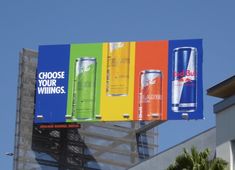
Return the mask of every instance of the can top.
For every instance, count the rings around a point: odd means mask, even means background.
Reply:
[[[80,60],[81,61],[86,60],[90,60],[95,61],[97,59],[94,57],[85,56],[83,57],[78,58],[75,60],[79,61]]]
[[[161,70],[155,70],[151,69],[149,70],[145,70],[141,71],[141,74],[154,73],[162,74]]]
[[[190,47],[184,46],[186,47],[178,47],[173,49],[173,51],[186,50],[198,51],[196,50],[198,49],[194,47]]]

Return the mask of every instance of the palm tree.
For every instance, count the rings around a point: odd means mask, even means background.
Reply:
[[[191,149],[191,153],[189,153],[184,147],[183,153],[180,155],[176,157],[175,162],[168,167],[167,170],[225,170],[228,164],[227,162],[220,158],[215,158],[211,160],[209,160],[209,157],[210,153],[209,149],[205,149],[204,151],[200,152],[197,151],[195,147],[192,147]]]

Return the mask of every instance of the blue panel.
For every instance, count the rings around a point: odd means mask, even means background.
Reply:
[[[170,40],[169,43],[168,55],[169,59],[168,76],[169,74],[168,85],[168,120],[176,120],[185,119],[185,115],[189,119],[203,119],[203,95],[202,72],[202,55],[203,57],[202,40],[200,39],[194,39],[192,40]]]
[[[46,46],[39,46],[39,51],[37,72],[36,83],[36,99],[35,114],[34,123],[61,123],[65,122],[66,106],[67,101],[68,79],[69,68],[70,52],[70,45],[52,45]]]

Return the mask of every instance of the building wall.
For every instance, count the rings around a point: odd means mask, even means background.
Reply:
[[[173,147],[149,159],[143,162],[136,165],[129,169],[130,170],[164,170],[172,163],[173,163],[177,155],[181,154],[183,150],[183,148],[190,149],[191,149],[192,146],[194,146],[200,151],[204,150],[205,148],[209,148],[212,152],[212,157],[215,153],[216,143],[216,129],[214,128],[212,128],[192,138]]]
[[[234,140],[231,142],[232,146],[232,150],[233,160],[232,158],[233,164],[232,162],[233,166],[232,164],[233,167],[233,170],[235,170],[235,155],[234,157],[235,153],[235,140]]]
[[[23,49],[24,50],[20,53],[19,64],[20,64],[19,68],[18,89],[17,100],[16,123],[15,135],[14,162],[13,160],[14,166],[12,167],[16,170],[21,169],[31,169],[40,167],[33,164],[32,166],[33,162],[37,162],[35,159],[35,154],[31,151],[32,142],[33,118],[33,114],[34,108],[34,86],[30,85],[35,83],[35,78],[37,59],[37,53],[32,51]],[[24,163],[28,161],[28,166]],[[30,157],[30,161],[26,158]]]
[[[235,162],[234,163],[235,155],[234,149],[235,133],[235,96],[229,97],[231,98],[226,99],[219,103],[215,105],[215,112],[217,112],[216,117],[216,127],[217,131],[216,142],[217,145],[216,152],[217,157],[221,158],[225,160],[229,163],[229,168],[230,170],[234,170],[235,168],[234,166]]]
[[[227,108],[220,112],[216,114],[216,123],[217,133],[216,142],[218,146],[228,141],[235,140],[235,104],[228,108]],[[235,98],[234,99],[235,101]]]
[[[216,147],[216,157],[221,158],[226,161],[228,162],[229,170],[233,170],[233,160],[232,160],[233,158],[232,153],[233,155],[232,150],[232,148],[231,143],[232,142],[228,141],[224,143],[219,145],[219,146]]]

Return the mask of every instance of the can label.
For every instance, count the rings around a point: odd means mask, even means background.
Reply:
[[[196,66],[197,52],[196,48],[190,47],[182,47],[174,49],[173,56],[173,67],[172,94],[172,110],[175,112],[192,112],[196,110],[196,85],[197,73]]]
[[[80,58],[76,60],[75,66],[75,81],[74,92],[73,113],[74,111],[73,118],[76,119],[93,119],[94,117],[95,94],[96,71],[96,59],[94,58],[89,58],[85,57],[87,58]]]
[[[158,70],[144,70],[146,71],[142,71],[140,77],[140,97],[139,116],[139,120],[150,120],[155,119],[159,120],[161,119],[162,107],[162,75],[160,71]]]
[[[114,42],[108,44],[108,49],[107,68],[107,80],[106,85],[107,83],[106,91],[108,96],[124,96],[128,95],[129,75],[130,54],[130,43],[128,42]]]

